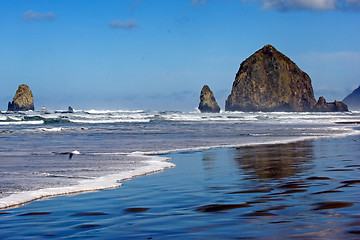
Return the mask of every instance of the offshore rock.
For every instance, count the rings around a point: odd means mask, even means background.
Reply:
[[[200,101],[198,109],[203,113],[208,112],[216,113],[220,112],[220,108],[217,103],[216,101],[213,93],[207,85],[204,85],[201,91],[200,97]]]
[[[22,84],[23,85],[19,85],[12,102],[9,102],[8,105],[8,111],[23,111],[34,110],[33,94],[32,93],[28,85]]]
[[[74,113],[74,109],[70,106],[69,105],[68,110],[67,112],[70,113]]]
[[[349,106],[350,110],[360,110],[360,86],[356,89],[350,94],[346,97],[344,98],[343,102]]]
[[[316,102],[314,95],[310,77],[297,66],[293,61],[270,45],[266,45],[244,61],[241,64],[234,81],[231,94],[229,95],[225,105],[225,111],[298,111],[302,112],[307,111],[311,111]]]
[[[75,112],[73,108],[70,106],[68,106],[68,110],[66,111],[59,110],[61,111],[58,110],[54,112],[56,113],[74,113]]]
[[[342,102],[336,101],[329,103],[327,103],[324,97],[319,97],[319,99],[315,106],[314,105],[313,111],[320,112],[343,112],[348,111],[348,109],[347,105]]]

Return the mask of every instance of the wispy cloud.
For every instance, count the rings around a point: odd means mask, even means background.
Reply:
[[[42,20],[50,21],[55,19],[56,17],[54,13],[50,12],[44,13],[36,12],[32,10],[28,10],[30,11],[27,11],[22,14],[22,18],[23,20],[28,22],[29,21],[44,21]]]
[[[135,21],[131,19],[132,20],[126,21],[128,22],[114,21],[109,24],[110,29],[111,28],[116,29],[125,29],[129,30],[137,28],[139,28],[139,26]]]
[[[266,10],[288,11],[297,10],[323,11],[333,11],[337,10],[346,11],[360,11],[360,0],[242,0],[247,1],[259,2],[263,3],[263,9]]]

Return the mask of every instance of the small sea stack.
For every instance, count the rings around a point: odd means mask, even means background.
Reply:
[[[318,112],[344,112],[348,111],[348,109],[347,105],[342,102],[336,101],[329,103],[327,103],[324,97],[320,97],[318,101],[315,106],[314,105],[313,111]]]
[[[12,102],[9,102],[8,105],[8,111],[25,111],[34,110],[34,106],[33,95],[30,89],[30,87],[24,84],[20,85],[19,85]]]
[[[203,113],[218,113],[220,112],[220,108],[217,103],[214,96],[213,92],[210,89],[208,85],[204,85],[201,91],[200,97],[200,101],[198,109]]]

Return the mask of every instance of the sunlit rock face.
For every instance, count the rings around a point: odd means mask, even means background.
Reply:
[[[22,84],[23,85],[19,85],[12,102],[9,102],[8,105],[8,111],[23,111],[34,110],[34,106],[33,95],[28,85]]]
[[[297,66],[293,61],[270,45],[266,45],[244,61],[241,64],[234,81],[231,94],[228,97],[225,107],[225,111],[311,111],[316,102],[314,95],[310,77]]]

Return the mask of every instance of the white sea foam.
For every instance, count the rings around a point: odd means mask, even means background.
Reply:
[[[73,123],[91,124],[101,124],[118,123],[133,123],[148,122],[151,120],[143,119],[113,119],[95,120],[87,120],[73,119],[68,120]]]
[[[14,121],[4,122],[0,122],[0,125],[39,125],[44,124],[44,121],[42,120],[38,120],[36,121]]]
[[[113,174],[92,179],[81,180],[78,184],[71,186],[60,187],[52,188],[48,188],[31,191],[22,192],[11,195],[0,199],[0,209],[15,207],[26,203],[47,197],[50,197],[60,195],[89,192],[93,191],[120,187],[122,184],[118,182],[133,178],[139,176],[157,172],[161,171],[167,168],[170,168],[176,166],[172,163],[168,162],[169,158],[154,156],[146,156],[139,153],[134,153],[130,155],[145,158],[147,165],[137,168],[133,170],[116,174]]]
[[[92,109],[90,110],[86,110],[83,112],[90,114],[101,114],[118,113],[140,113],[145,111],[141,110],[96,110]]]
[[[45,114],[41,115],[41,118],[46,119],[58,119],[59,117],[59,115],[57,114]]]
[[[64,130],[64,128],[60,127],[56,127],[54,128],[40,128],[36,129],[39,131],[46,132],[60,132]]]
[[[256,121],[258,120],[257,115],[253,115],[241,113],[233,114],[235,113],[224,113],[226,114],[220,113],[207,113],[203,114],[195,113],[189,113],[185,114],[181,113],[168,113],[170,114],[161,115],[161,118],[168,121],[181,121],[200,122],[204,122],[211,121],[209,122],[215,121],[213,122],[226,121]]]
[[[10,116],[8,118],[11,120],[16,121],[20,121],[24,118],[21,117],[15,116]]]

